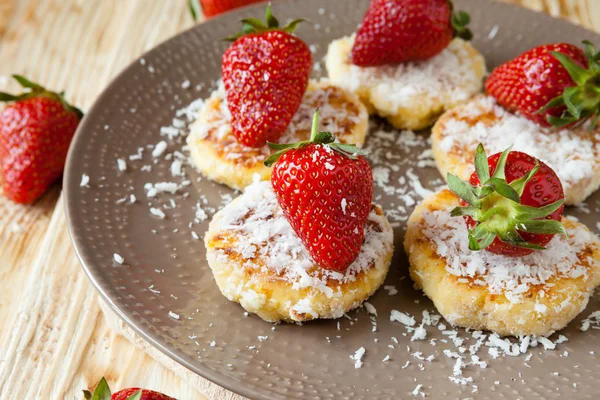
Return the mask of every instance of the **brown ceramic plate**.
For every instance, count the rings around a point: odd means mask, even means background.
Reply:
[[[262,17],[262,5],[240,10],[190,29],[161,45],[127,68],[107,89],[86,116],[71,147],[65,179],[67,214],[75,248],[90,279],[113,310],[154,346],[189,369],[233,391],[254,399],[309,398],[397,399],[409,397],[418,384],[430,398],[562,398],[595,398],[600,389],[600,380],[590,378],[597,373],[600,362],[592,351],[599,346],[600,330],[579,331],[580,321],[576,319],[563,333],[570,339],[552,351],[531,348],[528,355],[490,359],[485,345],[477,354],[488,363],[487,368],[465,366],[462,377],[471,377],[474,381],[463,387],[450,381],[455,360],[444,355],[443,349],[457,350],[454,345],[441,342],[446,336],[436,328],[429,328],[427,340],[411,342],[404,325],[388,321],[392,309],[408,312],[420,321],[422,310],[434,311],[433,305],[412,287],[402,246],[405,212],[394,213],[396,252],[386,285],[394,285],[399,292],[391,297],[382,287],[370,301],[378,310],[377,331],[373,333],[371,319],[363,308],[338,321],[317,321],[300,326],[285,324],[274,327],[253,316],[246,317],[239,306],[228,301],[219,293],[206,262],[204,244],[192,237],[192,230],[202,238],[209,220],[193,222],[198,201],[209,215],[235,192],[204,179],[197,181],[198,174],[186,168],[191,185],[176,194],[147,199],[143,184],[173,180],[165,155],[181,147],[183,139],[167,140],[159,128],[171,125],[177,111],[197,98],[206,98],[220,73],[220,60],[226,45],[221,39],[237,30],[240,17]],[[482,0],[455,0],[456,6],[471,13],[475,46],[485,54],[489,69],[533,46],[547,42],[562,41],[577,43],[586,38],[600,45],[600,37],[581,28],[525,9]],[[302,17],[311,22],[302,25],[297,34],[315,47],[315,60],[321,60],[330,41],[354,31],[368,4],[368,0],[286,0],[275,2],[274,10],[281,19]],[[415,140],[407,136],[397,144],[398,132],[374,136],[373,131],[387,128],[375,121],[368,143],[374,153],[391,151],[400,168],[389,177],[394,183],[411,168],[427,189],[440,185],[437,169],[417,166],[417,158],[428,146],[425,132]],[[600,192],[587,201],[591,213],[572,208],[568,212],[596,230]],[[377,186],[375,195],[387,211],[406,205],[407,197],[388,196]],[[149,146],[165,139],[170,146],[162,156],[153,159]],[[349,356],[363,345],[366,350],[363,367],[357,370]],[[150,216],[149,207],[161,208],[167,216],[166,220]],[[600,307],[596,296],[581,316],[586,316]],[[459,330],[467,348],[475,342],[469,333]],[[127,171],[119,172],[116,158],[127,160]],[[410,354],[435,355],[434,361],[423,361]],[[132,193],[137,197],[135,204],[118,203]],[[79,187],[83,173],[90,176],[89,187]],[[125,258],[124,266],[113,261],[114,252]],[[142,160],[129,160],[143,146]],[[419,200],[410,179],[408,189],[414,199]],[[435,346],[428,341],[433,337],[439,340]],[[257,336],[269,336],[261,342]],[[381,362],[389,354],[390,362]]]

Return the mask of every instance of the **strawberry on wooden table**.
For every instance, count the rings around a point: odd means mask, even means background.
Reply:
[[[103,377],[97,386],[93,393],[86,390],[83,391],[85,399],[90,400],[177,400],[172,397],[166,395],[162,393],[150,390],[137,388],[129,388],[121,390],[112,394],[106,379]]]
[[[572,44],[564,43],[548,44],[536,47],[501,65],[492,72],[486,81],[485,87],[489,94],[496,98],[499,104],[512,111],[518,111],[527,118],[543,126],[569,126],[583,122],[594,116],[593,125],[597,123],[600,107],[600,53],[597,53],[591,43],[584,41],[585,51]]]
[[[25,90],[24,94],[14,95],[0,92],[0,100],[9,103],[0,114],[0,163],[2,174],[3,191],[6,196],[17,203],[31,204],[46,192],[51,185],[62,175],[70,142],[83,115],[81,111],[66,102],[62,93],[51,92],[19,75],[13,75]]]
[[[265,1],[266,0],[189,0],[190,11],[194,20],[197,20],[201,12],[206,18],[210,18],[228,11],[244,6]]]
[[[467,40],[471,38],[472,34],[466,26],[470,19],[468,14],[462,11],[454,14],[452,3],[448,0],[372,0],[357,33],[352,53],[352,62],[356,65],[365,67],[424,60],[435,56],[448,46],[453,37],[457,36]]]
[[[564,193],[560,180],[554,171],[544,163],[522,152],[508,150],[487,157],[481,143],[477,149],[475,159],[475,171],[468,182],[461,181],[458,177],[448,173],[448,186],[462,201],[462,206],[452,210],[452,216],[464,216],[469,228],[469,249],[474,250],[485,249],[494,253],[513,257],[527,255],[536,250],[543,250],[555,234],[567,234],[561,222],[564,209]]]
[[[318,121],[319,115],[317,110],[314,117],[310,140],[293,144],[269,144],[276,152],[264,162],[266,166],[274,165],[271,182],[278,201],[286,217],[314,260],[324,269],[343,271],[355,260],[359,253],[364,239],[364,230],[370,210],[373,193],[373,181],[371,168],[359,149],[352,145],[337,143],[330,132],[318,132]]]
[[[280,28],[278,20],[272,15],[270,6],[266,6],[266,25],[257,19],[243,19],[243,31],[235,37],[233,43],[224,54],[222,61],[222,74],[227,96],[228,106],[232,116],[232,126],[233,134],[240,143],[250,147],[263,147],[267,141],[276,142],[285,131],[299,107],[307,87],[313,62],[309,47],[300,39],[291,34],[295,29],[300,20],[293,21],[284,28]]]

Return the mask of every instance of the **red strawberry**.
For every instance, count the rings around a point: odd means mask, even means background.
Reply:
[[[189,5],[192,16],[196,21],[201,12],[202,12],[206,18],[209,18],[240,7],[261,2],[266,0],[189,0]]]
[[[370,210],[373,193],[373,181],[371,168],[354,145],[334,143],[335,138],[328,132],[318,133],[318,110],[313,121],[313,130],[309,141],[292,144],[268,144],[274,149],[279,150],[266,160],[265,165],[270,166],[276,161],[272,174],[271,182],[278,201],[287,219],[304,244],[312,257],[323,269],[343,271],[355,260],[359,253],[364,239],[364,230]]]
[[[475,160],[476,171],[471,177],[469,183],[462,181],[452,174],[448,174],[448,183],[451,190],[462,199],[462,207],[455,208],[452,212],[453,216],[465,216],[469,230],[469,249],[474,250],[486,249],[491,252],[513,257],[527,255],[536,250],[543,250],[555,234],[567,234],[561,223],[564,207],[564,193],[560,180],[554,171],[544,163],[524,153],[510,150],[495,154],[487,158],[481,143],[477,149]]]
[[[177,400],[174,398],[155,391],[137,388],[129,388],[121,390],[111,395],[111,391],[105,378],[103,377],[95,389],[93,394],[86,390],[84,390],[84,397],[89,400],[93,398],[95,399],[128,400]]]
[[[448,0],[372,0],[357,34],[352,52],[352,63],[363,67],[423,60],[433,57],[447,47],[453,37],[457,36],[467,40],[473,36],[466,26],[470,19],[468,14],[461,11],[457,14],[452,12],[452,3]]]
[[[62,94],[54,93],[18,75],[13,76],[24,88],[30,89],[26,93],[16,96],[0,92],[0,101],[12,102],[0,113],[0,163],[2,170],[4,194],[13,201],[25,204],[32,203],[45,193],[52,184],[62,175],[69,145],[83,114],[76,108],[66,103]]]
[[[263,147],[267,141],[276,142],[285,131],[299,107],[306,89],[312,66],[312,57],[308,46],[300,39],[291,35],[299,21],[294,21],[280,30],[278,21],[272,15],[269,5],[266,12],[267,26],[255,19],[244,20],[243,32],[225,53],[222,62],[222,75],[226,90],[229,109],[232,115],[232,123],[233,133],[239,142],[249,147]]]
[[[567,126],[582,122],[598,113],[600,106],[600,65],[597,61],[600,56],[589,42],[585,41],[585,52],[576,46],[567,43],[547,44],[529,50],[512,60],[496,68],[488,78],[485,85],[488,92],[497,99],[498,103],[510,110],[519,112],[529,119],[543,126]]]
[[[174,398],[166,395],[162,393],[150,390],[137,388],[129,388],[127,389],[123,389],[111,395],[111,400],[126,400],[131,399],[131,397],[135,395],[141,391],[141,395],[138,400],[175,400]]]

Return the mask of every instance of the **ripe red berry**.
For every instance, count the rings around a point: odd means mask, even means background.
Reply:
[[[23,95],[16,96],[0,92],[0,100],[10,102],[0,114],[0,162],[4,194],[16,203],[31,204],[43,195],[54,182],[62,176],[69,145],[82,116],[81,111],[67,104],[60,94],[51,92],[19,76],[14,76],[20,83],[31,90]]]
[[[267,141],[276,142],[286,130],[299,107],[307,87],[312,65],[312,56],[309,48],[302,40],[290,34],[299,21],[295,21],[280,30],[278,21],[271,15],[270,7],[267,7],[267,27],[254,20],[244,20],[244,34],[235,40],[225,53],[222,62],[222,74],[227,96],[228,106],[232,116],[232,127],[234,135],[240,143],[250,147],[263,147]]]
[[[137,388],[129,388],[127,389],[123,389],[111,395],[111,400],[128,400],[132,396],[142,391],[141,396],[139,400],[177,400],[172,397],[166,395],[162,393],[150,390]]]
[[[451,1],[445,0],[372,0],[357,33],[354,46],[352,50],[352,61],[355,65],[364,66],[373,66],[423,60],[433,57],[446,48],[454,36],[458,36],[468,40],[473,36],[466,26],[469,22],[469,15],[463,12],[453,14]]]
[[[589,42],[585,42],[586,52],[576,46],[566,43],[549,44],[536,47],[497,67],[486,80],[485,86],[488,93],[495,97],[499,104],[512,111],[519,112],[529,119],[543,126],[568,126],[582,122],[591,117],[596,116],[600,107],[600,96],[596,95],[600,87],[600,66],[595,58],[595,50]],[[568,108],[565,104],[572,104]]]
[[[190,5],[192,16],[197,19],[200,10],[198,6],[200,5],[202,14],[207,18],[210,18],[231,10],[248,5],[264,1],[265,0],[190,0]]]
[[[93,394],[87,390],[82,391],[86,400],[97,399],[105,399],[109,398],[112,400],[176,400],[176,399],[159,392],[147,389],[133,388],[129,388],[123,389],[112,394],[109,386],[105,378],[103,377],[96,387]]]
[[[370,210],[373,193],[373,181],[371,168],[365,158],[359,155],[360,151],[352,145],[333,143],[334,139],[330,133],[317,133],[318,112],[313,127],[313,133],[309,141],[290,145],[279,145],[273,146],[280,151],[264,162],[268,165],[277,160],[272,172],[271,181],[276,196],[284,214],[314,260],[324,269],[342,271],[349,267],[359,254],[364,238],[364,230]]]

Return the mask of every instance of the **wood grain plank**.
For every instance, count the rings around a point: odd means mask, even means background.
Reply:
[[[0,257],[1,261],[0,276],[0,316],[1,325],[5,327],[13,326],[14,322],[18,315],[13,306],[25,296],[23,288],[25,280],[30,270],[29,266],[32,265],[47,229],[54,206],[59,195],[59,190],[55,188],[34,206],[21,206],[0,198]],[[0,343],[5,343],[10,331],[9,329],[0,329]]]
[[[573,23],[581,25],[596,32],[600,33],[600,1],[596,0],[499,0],[507,3],[516,4],[537,11],[545,12],[555,17],[563,18]]]

